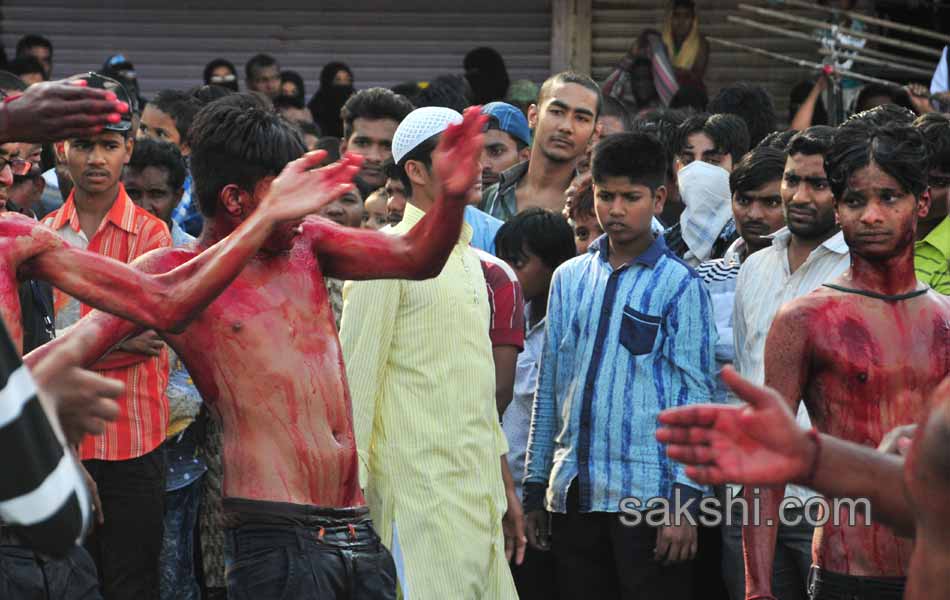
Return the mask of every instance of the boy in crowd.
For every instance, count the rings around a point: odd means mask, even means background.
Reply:
[[[250,58],[245,66],[246,84],[248,90],[262,94],[271,100],[275,99],[280,94],[280,66],[275,58],[267,54],[259,53]]]
[[[569,198],[567,214],[574,236],[577,256],[585,254],[590,244],[604,233],[595,213],[594,206],[594,196],[592,186],[589,178],[577,177],[567,192]]]
[[[485,133],[485,146],[481,160],[483,166],[482,175],[482,188],[486,189],[497,182],[502,173],[529,158],[531,150],[531,134],[527,119],[519,109],[505,102],[492,102],[482,107],[482,112],[490,117],[488,127]]]
[[[522,498],[522,483],[525,473],[525,460],[532,405],[537,387],[549,290],[553,273],[561,264],[575,256],[574,236],[566,220],[560,215],[538,208],[532,208],[519,213],[502,226],[496,239],[496,247],[499,255],[515,272],[524,294],[525,302],[526,331],[523,351],[518,355],[512,401],[503,414],[503,428],[509,444],[508,460],[518,497]],[[511,567],[519,597],[523,600],[554,598],[554,567],[551,555],[528,547],[523,564]]]
[[[387,182],[383,166],[392,156],[392,144],[393,136],[399,124],[414,108],[408,99],[387,89],[378,87],[359,91],[348,98],[341,111],[341,117],[343,121],[343,140],[339,150],[343,153],[350,152],[361,155],[364,159],[362,168],[357,179],[357,184],[362,194],[367,195]]]
[[[387,223],[387,194],[384,188],[379,188],[368,197],[364,203],[364,209],[361,227],[376,230],[383,228]]]
[[[597,217],[606,233],[587,253],[563,264],[553,275],[537,395],[534,402],[524,490],[528,538],[535,547],[554,551],[560,599],[640,594],[641,598],[690,598],[692,559],[696,552],[696,527],[687,520],[673,519],[672,509],[664,525],[653,527],[646,520],[627,528],[618,517],[622,498],[636,497],[644,507],[648,498],[667,497],[673,507],[703,495],[703,490],[685,476],[681,467],[666,460],[654,438],[657,413],[671,406],[712,401],[713,395],[715,328],[709,295],[699,276],[667,249],[662,237],[654,238],[651,221],[664,207],[667,159],[661,143],[648,134],[611,135],[596,145],[591,166]]]

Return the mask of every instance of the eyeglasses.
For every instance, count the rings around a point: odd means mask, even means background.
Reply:
[[[33,164],[30,161],[19,158],[8,158],[0,157],[0,172],[9,165],[14,176],[24,176],[30,173]]]

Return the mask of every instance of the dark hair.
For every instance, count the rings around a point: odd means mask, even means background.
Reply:
[[[245,74],[248,82],[256,78],[256,72],[260,69],[279,65],[276,59],[270,55],[261,53],[253,56],[247,62],[245,66]]]
[[[296,96],[290,96],[281,94],[273,100],[273,106],[276,111],[286,108],[304,109],[305,107],[303,100]]]
[[[15,58],[7,64],[6,69],[15,75],[20,76],[31,73],[37,73],[42,74],[45,80],[46,74],[44,68],[40,61],[31,55],[23,55]]]
[[[18,41],[16,45],[15,55],[18,57],[23,55],[29,49],[37,46],[44,47],[49,51],[51,60],[53,56],[53,47],[49,39],[41,35],[35,34],[28,34],[21,37]]]
[[[305,149],[300,135],[294,128],[275,113],[262,107],[260,101],[250,94],[234,94],[208,104],[200,111],[193,122],[189,135],[191,154],[190,162],[194,188],[202,214],[210,218],[215,214],[221,189],[229,184],[234,184],[250,192],[260,180],[269,176],[276,176],[288,163],[302,155]]]
[[[234,89],[214,84],[207,84],[205,85],[197,86],[189,90],[188,94],[202,107],[214,101],[238,93]]]
[[[496,255],[503,260],[513,262],[526,259],[525,248],[538,257],[549,268],[553,270],[576,255],[576,247],[572,228],[565,218],[561,215],[545,209],[535,207],[524,210],[515,215],[500,227],[495,238]]]
[[[177,146],[168,142],[146,138],[137,141],[127,167],[128,170],[141,171],[148,167],[154,167],[166,170],[168,186],[175,192],[183,187],[186,176],[186,165],[181,153]]]
[[[737,162],[749,149],[750,145],[749,134],[744,121],[734,114],[715,114],[711,115],[697,115],[687,118],[678,128],[677,135],[676,152],[680,153],[687,143],[689,136],[699,132],[708,136],[713,143],[716,150],[725,154],[731,155],[733,163]]]
[[[328,164],[339,160],[341,156],[340,147],[341,149],[341,139],[331,136],[324,136],[317,139],[316,149],[327,151],[327,156],[324,160]]]
[[[502,129],[501,128],[498,118],[492,115],[488,115],[488,121],[485,130],[497,130],[508,135],[515,144],[517,152],[529,147],[527,143],[519,138]]]
[[[415,106],[418,101],[418,98],[421,91],[419,83],[414,81],[408,81],[396,85],[389,89],[394,93],[404,97]]]
[[[776,129],[776,123],[777,119],[772,98],[763,86],[749,83],[744,82],[722,88],[716,96],[709,102],[708,113],[726,113],[738,115],[746,123],[750,140],[750,146],[755,146],[769,133]]]
[[[667,177],[671,180],[675,179],[674,157],[678,126],[687,118],[686,113],[680,110],[666,109],[653,109],[642,114],[633,121],[631,131],[635,133],[643,133],[652,135],[658,139],[664,146],[669,163]]]
[[[589,76],[570,71],[566,71],[555,74],[544,81],[539,91],[537,103],[539,107],[550,94],[553,87],[559,84],[574,84],[579,85],[595,93],[596,95],[596,111],[594,117],[598,118],[603,109],[603,95],[598,85]]]
[[[4,70],[0,72],[0,90],[7,92],[13,91],[17,92],[21,92],[27,89],[27,84],[16,75]]]
[[[213,72],[220,67],[227,67],[235,77],[235,80],[232,85],[224,84],[213,84],[225,87],[234,91],[238,91],[238,83],[236,79],[238,74],[233,63],[223,58],[216,58],[208,63],[204,68],[203,75],[203,80],[206,85],[210,85]]]
[[[379,119],[388,119],[393,120],[398,124],[414,109],[413,105],[404,97],[385,88],[375,87],[353,93],[342,107],[341,116],[343,123],[344,139],[348,139],[352,135],[353,123],[358,118],[374,120]]]
[[[417,97],[416,108],[434,106],[450,108],[460,113],[471,104],[471,90],[466,80],[460,75],[447,74],[438,76],[431,80],[428,85],[420,91]]]
[[[730,193],[745,192],[755,190],[773,181],[780,181],[783,175],[787,157],[784,151],[766,146],[758,146],[743,156],[734,166],[729,178]]]
[[[592,217],[596,215],[594,205],[593,187],[589,185],[576,194],[569,210],[569,218],[576,221],[577,217],[584,216]]]
[[[705,111],[709,100],[705,89],[699,85],[690,84],[680,85],[680,86],[669,102],[669,108],[676,109],[691,109],[700,112]]]
[[[854,101],[854,107],[855,113],[860,113],[873,107],[865,106],[870,98],[877,96],[884,96],[890,99],[890,103],[907,109],[913,112],[913,106],[909,94],[905,89],[895,85],[887,85],[875,83],[867,83],[860,91]]]
[[[935,112],[931,112],[920,116],[912,125],[921,132],[929,147],[930,158],[929,169],[950,172],[950,119],[947,115]]]
[[[669,160],[664,147],[658,139],[652,135],[640,133],[620,133],[605,137],[594,147],[591,163],[591,174],[594,182],[601,183],[609,177],[626,177],[635,183],[647,186],[653,192],[665,184]]]
[[[168,115],[174,120],[176,128],[182,140],[187,139],[189,129],[195,116],[203,106],[189,93],[171,89],[166,89],[158,92],[148,104],[153,106],[160,111]]]
[[[412,183],[405,168],[408,161],[412,160],[420,162],[428,169],[431,169],[432,163],[432,153],[437,146],[441,133],[439,133],[428,138],[420,143],[403,157],[396,165],[396,172],[406,191],[406,196],[411,196],[412,192]]]
[[[632,130],[632,119],[631,114],[624,103],[612,96],[607,96],[603,98],[603,112],[599,113],[599,117],[608,116],[618,118],[621,122],[624,133]]]
[[[327,87],[332,86],[336,76],[341,71],[346,71],[353,79],[353,73],[350,67],[345,63],[337,61],[333,61],[326,64],[322,67],[320,77],[320,89]]]
[[[319,139],[321,137],[321,133],[316,123],[308,121],[304,121],[295,123],[300,130],[302,134],[307,135],[311,135]],[[340,138],[333,138],[338,140]]]
[[[304,80],[298,72],[291,70],[285,70],[280,73],[281,83],[287,82],[291,82],[297,87],[298,93],[293,96],[300,100],[301,108],[304,107],[306,97]]]
[[[929,155],[926,140],[920,131],[908,125],[897,123],[880,126],[869,120],[851,119],[837,129],[832,147],[825,158],[825,169],[836,200],[840,199],[847,188],[849,178],[857,171],[868,166],[872,161],[886,173],[895,179],[904,190],[919,198],[928,186]]]
[[[916,114],[911,110],[895,104],[883,104],[851,115],[848,120],[862,120],[876,126],[882,126],[893,123],[897,123],[909,125],[916,119]]]
[[[784,152],[788,146],[788,142],[799,132],[793,129],[788,130],[780,131],[775,131],[766,136],[756,147],[758,148],[765,147],[769,147],[778,149]]]
[[[819,125],[815,125],[801,131],[794,135],[788,142],[786,148],[786,155],[791,156],[797,154],[809,156],[817,155],[826,156],[831,148],[833,141],[835,129],[829,126]]]
[[[463,67],[465,71],[465,77],[471,89],[469,96],[475,104],[485,104],[493,101],[505,99],[510,85],[510,80],[504,60],[500,54],[494,49],[489,47],[478,47],[468,52],[463,59]]]

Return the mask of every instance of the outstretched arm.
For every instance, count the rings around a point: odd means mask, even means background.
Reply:
[[[873,507],[874,517],[894,528],[901,535],[914,534],[913,512],[907,498],[902,471],[904,462],[898,457],[825,435],[811,435],[799,426],[783,398],[774,389],[756,385],[740,376],[729,366],[722,371],[723,379],[736,395],[748,404],[744,406],[703,405],[672,409],[661,413],[657,439],[666,444],[668,457],[688,465],[685,472],[693,479],[710,484],[737,483],[748,485],[782,485],[795,482],[806,485],[829,497],[869,498]]]
[[[179,332],[231,282],[270,235],[278,222],[299,219],[317,210],[348,190],[352,177],[359,168],[360,159],[349,157],[324,169],[310,170],[325,156],[325,152],[316,152],[290,163],[274,181],[259,207],[231,234],[190,261],[167,273],[152,276],[103,256],[70,247],[42,225],[35,225],[36,235],[45,236],[47,242],[43,250],[21,265],[20,274],[22,278],[47,280],[59,289],[89,305],[132,320],[149,328]]]
[[[467,196],[474,186],[480,174],[478,159],[482,150],[482,130],[486,117],[480,113],[479,107],[471,107],[466,110],[463,124],[450,126],[442,135],[438,146],[433,155],[433,171],[442,186],[439,198],[421,221],[403,236],[394,236],[363,229],[343,228],[321,218],[308,222],[307,227],[314,227],[314,251],[318,255],[324,274],[330,277],[351,280],[386,278],[409,279],[424,279],[436,276],[442,269],[453,247],[459,238]]]

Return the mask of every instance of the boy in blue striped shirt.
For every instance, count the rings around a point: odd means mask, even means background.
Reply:
[[[606,234],[593,242],[587,253],[565,263],[555,271],[551,285],[539,383],[533,407],[524,491],[528,538],[535,547],[554,551],[560,598],[688,598],[691,585],[691,559],[696,553],[696,526],[676,508],[692,500],[688,508],[695,514],[703,488],[686,477],[680,464],[668,460],[654,437],[657,414],[668,407],[713,401],[716,335],[710,299],[700,277],[651,233],[651,218],[661,212],[668,192],[664,186],[668,156],[663,146],[651,135],[626,133],[607,137],[593,150],[592,169],[596,215]],[[653,518],[670,514],[662,526],[644,517],[650,500],[668,503],[670,512],[652,512]]]

